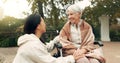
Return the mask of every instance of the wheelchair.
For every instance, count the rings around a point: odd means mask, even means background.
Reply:
[[[55,44],[56,49],[57,47],[57,52],[53,54],[53,57],[58,58],[59,57],[63,57],[62,54],[62,44],[60,44],[59,42]],[[96,45],[100,48],[104,46],[104,44],[100,41],[94,41],[94,45]]]

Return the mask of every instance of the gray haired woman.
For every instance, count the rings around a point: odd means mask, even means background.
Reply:
[[[67,17],[68,15],[68,20],[66,24],[63,27],[60,32],[60,41],[63,46],[63,56],[73,55],[75,51],[78,51],[79,50],[80,55],[81,53],[81,58],[80,58],[75,62],[78,63],[105,63],[105,60],[103,56],[99,50],[98,50],[95,52],[94,53],[95,48],[93,42],[94,44],[94,35],[92,29],[92,28],[85,20],[81,19],[82,13],[84,9],[81,5],[80,7],[80,3],[76,3],[78,4],[74,4],[68,7],[66,11]],[[92,51],[94,52],[91,52]]]

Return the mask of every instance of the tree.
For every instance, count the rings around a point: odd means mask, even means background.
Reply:
[[[28,2],[32,4],[32,8],[31,8],[34,14],[34,12],[39,12],[40,14],[44,14],[44,16],[46,23],[49,27],[46,28],[51,29],[59,29],[60,30],[61,29],[63,25],[58,25],[60,24],[64,24],[66,20],[64,19],[66,15],[65,14],[65,10],[64,6],[67,4],[72,4],[76,1],[74,0],[27,0]]]
[[[0,21],[0,47],[5,47],[12,46],[16,46],[17,44],[17,40],[19,35],[20,37],[19,32],[15,31],[17,30],[18,27],[19,29],[19,26],[23,25],[24,21],[23,19],[18,19],[13,17],[7,16],[5,17],[1,20]]]
[[[64,6],[67,4],[75,3],[74,2],[74,0],[27,0],[31,5],[32,3],[32,8],[31,8],[34,14],[34,12],[39,12],[40,14],[44,14],[43,15],[45,19],[44,19],[47,25],[47,30],[46,34],[48,35],[45,35],[50,37],[49,38],[47,37],[47,39],[53,39],[52,38],[55,36],[57,35],[51,35],[52,34],[48,32],[50,31],[48,30],[54,30],[51,32],[55,32],[55,30],[60,30],[63,26],[66,21],[65,12]],[[50,36],[51,36],[53,37],[51,38]],[[46,40],[48,41],[50,40]]]
[[[7,16],[1,20],[0,23],[0,32],[15,32],[17,28],[18,27],[24,23],[24,20],[22,19],[18,19],[13,17]]]
[[[94,30],[95,34],[95,35],[100,37],[100,33],[99,35],[100,31],[100,24],[98,18],[103,15],[105,15],[109,17],[110,19],[109,18],[110,22],[110,26],[112,24],[116,24],[117,22],[116,18],[120,18],[120,0],[92,0],[92,5],[86,8],[83,15],[83,18],[91,24]]]
[[[111,23],[115,23],[117,17],[120,17],[120,0],[93,0],[92,3],[92,5],[87,8],[86,9],[84,13],[84,16],[87,18],[84,18],[88,21],[92,20],[93,22],[91,23],[95,23],[98,22],[98,17],[102,16],[100,15],[105,15],[110,17],[111,18],[110,21]]]

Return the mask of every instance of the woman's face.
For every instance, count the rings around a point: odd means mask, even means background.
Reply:
[[[76,12],[74,12],[71,10],[70,10],[66,12],[67,14],[68,19],[71,23],[76,24],[79,22],[80,18],[80,13]]]
[[[43,19],[44,18],[41,18],[41,22],[39,26],[39,29],[41,33],[47,32],[46,31],[46,25]]]

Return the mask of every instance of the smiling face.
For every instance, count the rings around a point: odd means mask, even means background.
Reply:
[[[68,10],[66,13],[69,21],[74,24],[78,24],[78,23],[80,20],[81,14],[77,12],[71,11],[73,10]]]

